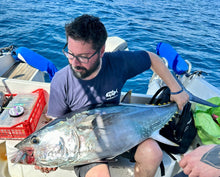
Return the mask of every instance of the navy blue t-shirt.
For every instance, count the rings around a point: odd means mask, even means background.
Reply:
[[[90,80],[83,80],[79,79],[74,76],[72,71],[70,65],[65,67],[56,73],[51,82],[50,95],[48,109],[47,115],[57,117],[65,114],[69,112],[93,105],[109,103],[118,104],[120,100],[121,89],[127,80],[137,75],[150,68],[151,64],[149,56],[147,52],[143,51],[117,51],[119,52],[105,53],[102,59],[102,66],[100,71],[96,77]]]

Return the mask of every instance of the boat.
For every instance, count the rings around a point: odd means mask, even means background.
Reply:
[[[51,172],[47,174],[43,173],[38,170],[34,170],[34,166],[28,165],[13,164],[10,159],[11,153],[14,149],[14,145],[15,145],[21,140],[11,139],[0,139],[0,152],[7,152],[7,158],[0,154],[0,176],[11,177],[17,177],[24,176],[33,177],[37,176],[38,177],[51,176],[56,177],[61,176],[69,176],[67,175],[75,176],[74,171],[70,170],[65,170],[58,168],[55,172]],[[170,69],[178,72],[177,76],[186,89],[195,95],[203,99],[206,99],[217,96],[220,97],[220,90],[211,84],[206,81],[201,72],[194,72],[192,73],[191,69],[192,67],[189,61],[185,61],[178,57],[174,56],[173,59],[178,59],[179,63],[175,68]],[[44,90],[45,102],[47,103],[49,98],[50,90],[50,84],[41,79],[34,79],[34,77],[31,79],[23,79],[4,77],[0,76],[0,91],[9,94],[27,94],[32,92],[39,88]],[[130,103],[134,103],[143,104],[149,103],[152,97],[158,89],[164,86],[164,84],[160,77],[154,72],[148,86],[148,91],[144,94],[132,93]],[[118,177],[129,177],[134,176],[133,170],[134,166],[134,163],[129,162],[129,160],[122,157],[117,157],[110,161],[110,170],[111,176]],[[163,152],[163,161],[165,169],[165,177],[172,177],[177,173],[181,171],[181,169],[178,164],[178,162],[181,158],[181,155],[175,154],[176,161],[165,152]],[[106,45],[106,51],[128,50],[127,42],[122,39],[118,37],[108,37]],[[40,117],[39,122],[36,128],[37,129],[43,126],[47,121],[45,115],[47,108],[47,104],[46,104]],[[198,143],[202,144],[198,136],[197,136],[190,147],[188,151],[190,151],[194,149]],[[9,51],[7,54],[4,54],[4,64],[7,65],[6,56],[13,60]],[[169,66],[169,60],[161,55],[161,59],[165,62],[168,68]],[[155,177],[159,177],[163,175],[161,175],[161,170],[162,169],[158,168]],[[45,72],[40,68],[36,68],[40,73]],[[33,68],[34,64],[33,63],[29,62],[32,66]],[[127,93],[122,93],[122,99],[125,94]],[[181,67],[183,62],[185,67]],[[185,70],[182,75],[181,70]],[[7,68],[11,68],[8,65]],[[179,67],[181,69],[176,69]],[[28,65],[28,62],[25,63]]]
[[[49,60],[41,55],[25,47],[21,47],[17,48],[15,46],[11,45],[11,46],[0,48],[0,77],[11,79],[15,79],[33,81],[45,82],[45,74],[47,74],[51,80],[57,69],[53,63]]]

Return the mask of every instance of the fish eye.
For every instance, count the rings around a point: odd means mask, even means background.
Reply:
[[[33,136],[31,139],[31,143],[34,144],[39,144],[39,138],[37,136]]]

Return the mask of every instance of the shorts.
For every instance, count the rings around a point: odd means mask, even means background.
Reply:
[[[108,166],[108,162],[102,161],[104,162],[97,162],[83,165],[77,166],[74,167],[74,171],[75,171],[77,177],[85,177],[86,173],[92,168],[98,165],[103,164],[107,164]],[[120,155],[118,156],[121,156],[130,160],[130,162],[135,162],[134,156],[136,152],[137,146],[133,148],[128,151],[127,151]]]

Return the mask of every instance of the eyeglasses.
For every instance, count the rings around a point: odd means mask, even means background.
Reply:
[[[78,56],[73,55],[75,54],[70,53],[67,51],[65,51],[68,44],[67,42],[62,50],[63,54],[70,60],[73,60],[75,58],[81,63],[88,63],[91,58],[96,55],[99,51],[100,50],[95,51],[90,57]]]

